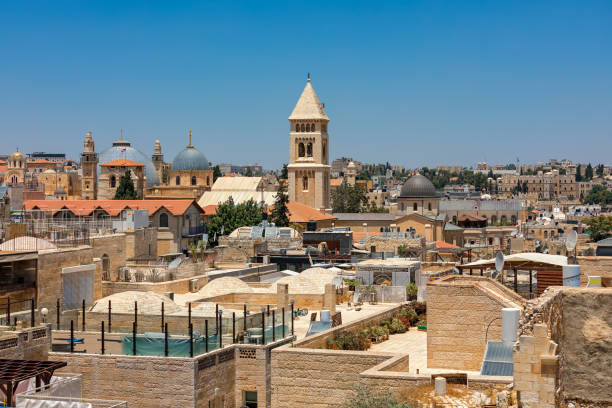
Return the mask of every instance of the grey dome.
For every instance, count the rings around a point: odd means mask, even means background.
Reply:
[[[425,177],[419,174],[417,174],[408,179],[405,184],[401,187],[400,197],[405,198],[418,198],[431,197],[433,198],[438,197],[437,191],[431,181]]]
[[[66,190],[64,188],[60,187],[59,187],[54,191],[54,195],[65,194],[67,194]]]
[[[130,142],[122,139],[113,142],[113,146],[99,154],[98,176],[101,172],[99,165],[115,160],[124,158],[144,165],[145,167],[144,171],[146,179],[146,186],[149,188],[159,184],[159,180],[157,172],[151,160],[140,151],[132,147]]]
[[[209,163],[205,156],[191,144],[177,154],[172,163],[171,168],[173,170],[209,170]]]

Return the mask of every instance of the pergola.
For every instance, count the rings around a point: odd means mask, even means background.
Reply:
[[[529,271],[529,281],[530,293],[533,293],[533,272],[536,271],[537,287],[537,296],[541,295],[548,286],[563,286],[563,266],[568,266],[567,257],[563,256],[537,253],[520,253],[504,257],[504,270],[514,270],[514,291],[518,293],[518,270],[525,270]],[[471,276],[474,270],[479,270],[482,277],[484,269],[495,269],[495,258],[491,259],[481,260],[457,266],[462,274],[467,270]],[[504,275],[502,270],[502,280]]]
[[[43,385],[48,385],[55,370],[67,366],[67,362],[53,361],[12,360],[10,359],[0,359],[0,389],[5,397],[5,403],[9,406],[14,406],[14,395],[20,382],[34,377],[36,380],[37,389]]]

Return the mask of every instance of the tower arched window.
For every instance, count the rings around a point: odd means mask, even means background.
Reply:
[[[312,143],[308,143],[307,146],[306,153],[307,157],[312,157],[313,154]]]
[[[415,201],[415,203],[413,203],[413,211],[418,211],[418,205]]]
[[[207,176],[206,179],[206,184],[207,186],[210,185],[210,176]]]
[[[310,124],[306,124],[306,132],[310,132]]]
[[[314,132],[316,129],[315,125],[313,122],[311,125],[311,132]]]
[[[308,177],[306,176],[304,176],[302,180],[303,184],[303,189],[304,191],[308,191],[309,185]]]
[[[432,211],[432,206],[431,202],[429,203],[428,204],[428,211]]]
[[[113,174],[110,179],[110,186],[111,188],[115,188],[116,186],[116,178]]]
[[[197,184],[197,181],[195,176],[192,176],[191,179],[191,185],[194,186]]]
[[[168,227],[168,215],[165,213],[161,213],[159,219],[159,226],[162,227]]]
[[[300,132],[300,124],[296,124],[295,129],[296,132]]]
[[[305,132],[305,124],[301,124],[301,132]]]
[[[305,148],[303,143],[299,143],[298,149],[298,153],[299,157],[304,157],[305,155]]]
[[[180,176],[177,175],[175,178],[175,183],[176,185],[180,185]]]

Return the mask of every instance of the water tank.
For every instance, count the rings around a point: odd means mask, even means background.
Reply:
[[[516,342],[516,337],[518,328],[518,324],[520,316],[520,309],[516,308],[502,308],[502,341],[505,343],[512,343]]]

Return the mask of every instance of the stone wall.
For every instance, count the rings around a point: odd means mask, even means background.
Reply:
[[[612,257],[608,256],[579,256],[577,260],[580,266],[580,282],[581,286],[586,286],[587,282],[587,277],[591,275],[606,277],[612,280]]]
[[[47,359],[47,355],[49,351],[51,342],[51,329],[46,325],[42,325],[37,327],[19,330],[12,332],[8,331],[2,332],[0,339],[0,358],[5,359],[32,360],[43,361]]]
[[[178,294],[189,293],[189,281],[193,279],[198,279],[198,287],[201,288],[207,284],[208,280],[207,275],[201,275],[190,278],[186,278],[163,282],[115,282],[105,281],[101,282],[102,290],[102,297],[126,291],[149,291],[163,295],[165,292],[173,292]]]
[[[92,249],[92,253],[93,257],[100,258],[102,259],[105,254],[109,257],[110,265],[109,271],[112,279],[115,281],[118,275],[119,268],[125,265],[127,257],[126,244],[126,234],[112,234],[114,235],[96,236],[91,238],[90,242]]]
[[[486,285],[493,282],[487,278],[473,277],[462,277],[448,276],[437,281],[431,282],[427,285],[427,364],[428,368],[441,368],[463,370],[480,370],[482,361],[486,347],[486,340],[493,341],[501,341],[501,309],[505,307],[518,307],[510,301],[515,295],[500,285],[488,289]],[[508,297],[498,296],[505,293]]]
[[[152,228],[141,228],[131,232],[125,232],[125,259],[135,258],[141,256],[157,256],[157,228]]]
[[[422,251],[426,246],[426,242],[425,238],[406,239],[402,238],[398,238],[394,239],[390,238],[384,238],[377,236],[370,236],[366,243],[366,249],[370,249],[373,245],[376,252],[392,252],[396,254],[399,247],[404,246],[407,248]]]

